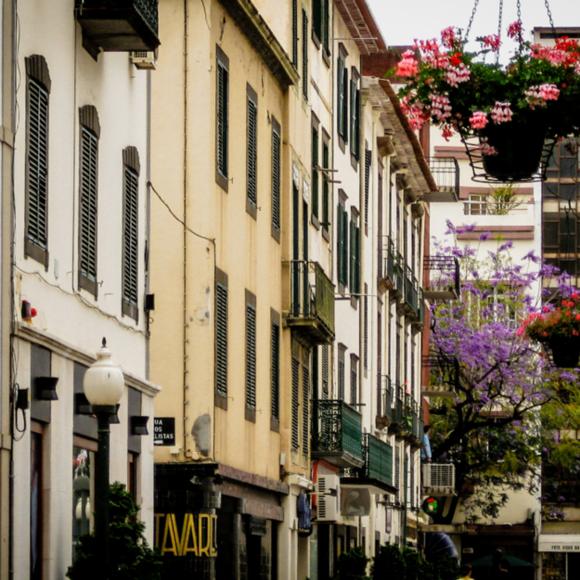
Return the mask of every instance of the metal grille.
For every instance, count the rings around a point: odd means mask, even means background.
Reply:
[[[272,324],[271,327],[271,416],[279,420],[279,403],[280,381],[280,369],[279,352],[280,346],[279,342],[280,338],[280,328],[278,324]]]
[[[217,100],[216,106],[217,124],[216,146],[217,162],[217,168],[220,175],[227,178],[228,174],[228,94],[229,74],[224,62],[221,61],[218,55],[217,70],[217,92],[216,96]]]
[[[257,206],[257,116],[257,104],[252,98],[248,98],[247,105],[247,196],[249,201],[253,206]]]
[[[132,169],[125,167],[124,172],[124,221],[123,244],[123,299],[131,304],[137,305],[138,297],[138,174]]]
[[[29,78],[28,83],[27,150],[27,238],[42,248],[47,249],[47,211],[48,177],[48,93],[39,83]]]
[[[247,303],[246,308],[246,407],[255,409],[256,405],[256,308],[252,305]]]
[[[227,287],[218,283],[216,286],[216,327],[215,331],[216,335],[216,388],[217,392],[224,396],[227,396],[228,386],[228,292]]]
[[[79,242],[80,274],[95,283],[97,278],[97,207],[98,203],[97,194],[98,159],[98,140],[95,134],[85,127],[81,127],[80,189],[80,225]]]

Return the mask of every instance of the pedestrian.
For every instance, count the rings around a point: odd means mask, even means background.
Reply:
[[[424,432],[422,440],[421,455],[421,460],[424,462],[430,463],[432,459],[432,453],[430,441],[428,433],[430,429],[430,425],[424,425]]]
[[[472,565],[468,563],[464,564],[463,564],[460,571],[461,575],[458,579],[459,580],[475,580],[471,574],[472,572]]]

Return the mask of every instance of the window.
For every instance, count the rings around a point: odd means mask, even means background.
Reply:
[[[257,95],[251,86],[247,85],[247,154],[246,165],[247,187],[247,198],[246,209],[252,217],[256,218],[257,208],[257,133],[258,129],[257,102]]]
[[[25,255],[41,263],[47,268],[48,264],[48,168],[49,128],[49,97],[51,82],[46,61],[42,56],[34,55],[25,59],[27,76],[26,109],[26,163],[25,184],[26,196],[25,219]]]
[[[292,413],[291,420],[291,443],[293,451],[299,449],[299,439],[300,435],[299,426],[299,413],[300,367],[299,361],[293,355],[292,360],[292,378],[291,409]]]
[[[350,370],[350,401],[351,405],[356,405],[358,401],[358,364],[359,360],[357,356],[351,353],[350,359],[350,363],[351,367]]]
[[[43,546],[43,497],[43,444],[44,430],[41,423],[32,422],[30,436],[31,449],[30,454],[30,580],[41,580],[42,576]]]
[[[364,221],[365,233],[368,234],[369,213],[370,193],[371,163],[372,165],[372,151],[368,149],[365,149],[365,173],[364,180],[365,178],[364,187]],[[379,188],[379,196],[382,194]]]
[[[80,127],[79,204],[79,287],[91,293],[96,299],[97,295],[97,239],[98,205],[98,142],[100,134],[100,127],[96,109],[91,106],[85,106],[80,109]]]
[[[324,344],[321,348],[321,383],[322,399],[329,399],[329,346]]]
[[[280,406],[280,315],[272,309],[271,314],[271,426],[272,430],[279,430]]]
[[[464,215],[485,215],[488,213],[487,208],[487,195],[477,194],[469,194],[468,201],[464,202]]]
[[[360,148],[360,119],[359,115],[360,109],[360,100],[359,77],[358,73],[353,66],[351,74],[350,89],[350,101],[351,105],[350,110],[350,132],[351,136],[350,147],[351,155],[355,160],[359,160]]]
[[[274,117],[272,120],[272,207],[272,236],[279,241],[280,237],[281,218],[280,217],[281,193],[281,129],[279,124]]]
[[[297,0],[292,0],[292,62],[297,69],[298,65],[298,4]]]
[[[307,14],[304,9],[302,12],[302,81],[303,95],[305,99],[308,99],[308,85],[309,81],[308,72],[308,47],[309,43],[308,32],[308,19]]]
[[[342,344],[338,344],[338,358],[337,373],[338,395],[338,400],[345,400],[345,371],[345,360],[346,346]]]
[[[324,231],[328,232],[330,224],[330,185],[329,181],[330,163],[330,153],[329,142],[330,138],[323,128],[322,139],[322,222],[321,224]]]
[[[312,191],[312,216],[318,220],[319,214],[319,167],[318,169],[319,161],[319,124],[317,119],[313,115],[311,134],[311,169]]]
[[[217,54],[216,59],[216,123],[216,181],[226,192],[228,189],[228,116],[229,112],[228,107],[229,75],[229,59],[218,46],[216,49]]]
[[[311,386],[310,359],[310,350],[296,341],[292,340],[292,380],[291,403],[292,408],[291,415],[291,443],[293,451],[301,448],[304,455],[308,455],[309,445],[310,401]]]
[[[245,416],[247,420],[255,421],[256,405],[256,296],[246,290],[245,312],[246,322],[246,337],[245,358],[246,362],[245,371],[245,389],[246,395]]]
[[[327,55],[329,52],[329,0],[313,0],[312,6],[313,18],[313,34],[316,42],[322,44],[324,50]]]
[[[358,212],[353,208],[351,208],[350,235],[350,284],[351,294],[360,294],[360,232]]]
[[[348,215],[344,205],[346,197],[341,190],[339,193],[339,202],[337,212],[338,227],[337,236],[337,275],[339,284],[344,288],[348,285]]]
[[[339,136],[339,142],[344,151],[344,145],[348,140],[348,79],[348,71],[345,64],[346,56],[346,52],[342,43],[339,47],[339,55],[337,61],[337,132]]]
[[[227,408],[228,381],[228,280],[227,275],[220,270],[216,270],[215,321],[215,374],[216,396],[216,405]]]
[[[81,537],[91,532],[93,528],[94,494],[94,464],[97,445],[92,441],[75,436],[73,447],[73,504],[72,508],[73,522],[73,556],[76,552],[75,548],[79,542]]]
[[[138,319],[138,214],[139,172],[140,168],[138,153],[136,147],[127,147],[123,152],[123,165],[124,169],[123,186],[123,227],[122,282],[122,313],[136,320]]]
[[[302,368],[302,451],[304,455],[307,455],[309,450],[309,435],[310,413],[310,393],[311,389],[310,384],[310,369],[308,361],[304,361]]]

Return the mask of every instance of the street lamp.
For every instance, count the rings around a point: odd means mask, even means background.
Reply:
[[[95,493],[95,535],[99,561],[104,572],[102,576],[103,580],[109,578],[109,554],[108,531],[109,516],[108,501],[109,479],[109,439],[110,431],[109,427],[111,418],[116,412],[116,407],[122,396],[124,388],[124,377],[122,371],[111,359],[111,354],[106,345],[106,338],[102,339],[102,347],[98,353],[96,362],[87,369],[83,381],[83,389],[86,397],[92,407],[92,411],[97,418],[98,428],[98,450],[96,454]]]

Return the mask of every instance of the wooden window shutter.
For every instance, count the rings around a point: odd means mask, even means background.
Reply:
[[[365,151],[365,170],[364,181],[365,179],[364,188],[364,220],[365,232],[368,231],[369,207],[369,200],[371,168],[372,156],[371,150],[367,149]],[[381,193],[379,190],[379,196]]]
[[[368,291],[368,284],[366,283],[364,284],[363,309],[363,364],[365,371],[368,369],[368,338],[369,332]]]
[[[329,395],[329,345],[323,345],[321,351],[322,349],[321,362],[321,372],[322,394],[322,399],[328,399]]]
[[[216,179],[219,185],[227,191],[228,187],[228,104],[229,78],[229,60],[220,48],[217,46],[217,64],[216,111]]]
[[[357,160],[359,157],[359,123],[358,92],[358,80],[353,70],[350,83],[350,99],[351,103],[350,116],[350,126],[351,140],[350,147],[351,153]]]
[[[322,7],[324,0],[312,0],[312,16],[313,18],[312,23],[312,27],[314,34],[319,41],[322,40]]]
[[[295,67],[299,66],[298,65],[298,4],[297,0],[292,0],[292,62]]]
[[[317,219],[319,215],[319,173],[318,169],[319,159],[319,133],[317,124],[313,122],[311,134],[311,169],[312,191],[312,213]]]
[[[308,18],[307,14],[304,9],[302,12],[302,82],[303,94],[304,98],[308,99],[308,85],[309,81],[308,72],[308,48],[309,44],[308,29]]]
[[[338,345],[338,358],[337,373],[338,393],[338,397],[340,400],[344,400],[345,394],[345,357],[346,347],[343,345]]]
[[[349,229],[349,224],[348,215],[346,209],[342,206],[342,212],[341,216],[342,224],[342,236],[343,240],[342,245],[342,275],[343,279],[342,282],[344,286],[348,286],[349,276]]]
[[[272,121],[272,234],[278,241],[280,237],[281,219],[280,211],[281,201],[281,131],[280,126],[274,118]]]
[[[352,293],[356,292],[356,242],[357,241],[356,234],[356,225],[355,221],[351,217],[350,226],[350,275],[349,282],[350,288]]]
[[[342,110],[342,120],[343,132],[342,136],[345,142],[348,142],[348,81],[348,70],[346,66],[343,66],[342,73],[343,80],[342,83],[343,103]]]
[[[354,292],[360,295],[361,289],[361,256],[360,245],[361,243],[360,228],[357,221],[355,228],[355,263],[354,286]]]
[[[256,303],[254,295],[246,290],[246,304],[245,308],[246,318],[246,345],[245,352],[246,366],[245,373],[246,409],[246,419],[255,421],[256,399]]]
[[[337,217],[338,221],[337,228],[337,272],[338,280],[340,284],[345,285],[344,274],[344,262],[343,258],[344,250],[344,245],[345,241],[343,229],[344,227],[344,223],[343,216],[344,210],[343,206],[339,203],[337,210]]]
[[[280,325],[278,321],[278,316],[273,313],[272,316],[273,320],[271,324],[271,418],[278,423],[280,415]]]
[[[123,188],[124,192],[123,207],[123,252],[122,275],[122,309],[123,313],[137,320],[138,316],[138,210],[139,184],[139,175],[135,167],[124,163],[124,181]]]
[[[97,297],[97,238],[98,216],[98,143],[100,131],[96,109],[90,105],[81,108],[80,115],[81,119],[80,136],[80,169],[79,185],[80,189],[79,210],[79,286]]]
[[[309,433],[310,411],[310,374],[308,358],[306,356],[302,369],[302,444],[302,450],[303,454],[307,455],[309,450]]]
[[[291,441],[292,449],[297,450],[299,447],[299,401],[300,367],[299,361],[293,357],[292,360],[292,381],[291,404],[291,409],[292,413],[291,418]]]
[[[343,86],[344,78],[345,63],[343,57],[339,56],[337,59],[337,110],[337,133],[344,138],[344,107],[345,107]]]
[[[227,397],[228,389],[228,298],[227,277],[218,272],[216,278],[222,277],[216,282],[215,313],[215,347],[216,351],[215,362],[215,370],[216,392],[223,397]]]
[[[247,188],[247,202],[246,207],[248,212],[255,218],[257,213],[257,144],[258,119],[257,94],[248,84],[247,89],[247,153],[246,166]]]
[[[322,227],[327,230],[329,229],[330,213],[330,209],[329,205],[330,201],[328,171],[324,171],[322,175]],[[329,147],[328,141],[323,140],[322,151],[322,164],[324,169],[326,170],[330,169],[329,162],[330,164]]]

